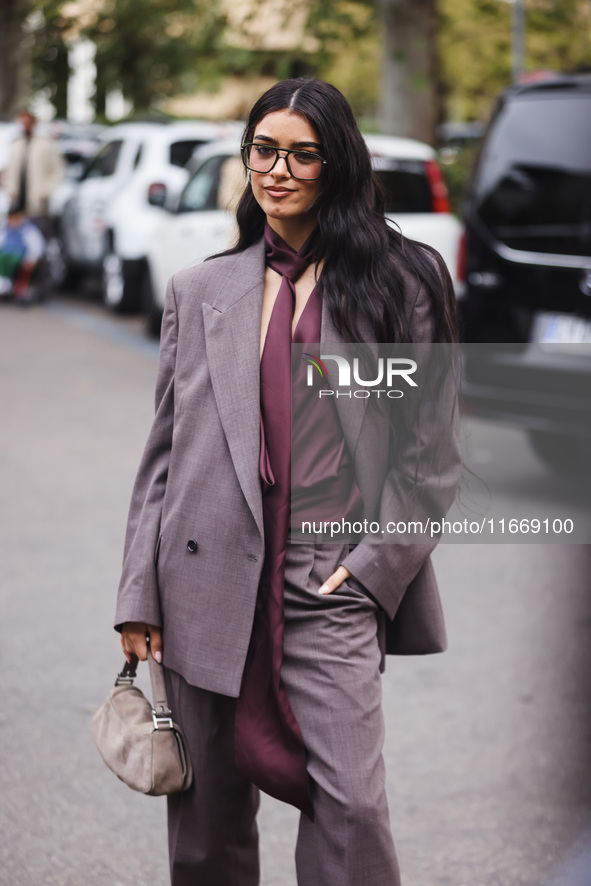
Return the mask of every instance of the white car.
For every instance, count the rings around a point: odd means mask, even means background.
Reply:
[[[239,142],[234,139],[206,146],[198,151],[190,167],[193,171],[178,200],[160,220],[148,247],[146,285],[150,290],[148,325],[150,332],[157,334],[160,324],[167,281],[174,273],[187,266],[204,260],[207,256],[224,251],[230,246],[236,235],[235,206],[245,183],[245,174],[241,159]],[[450,271],[458,295],[461,287],[456,277],[462,226],[450,212],[445,188],[433,148],[414,140],[369,134],[365,139],[371,154],[374,169],[384,189],[386,198],[386,217],[398,226],[407,237],[430,244],[440,252]]]
[[[82,272],[101,272],[103,297],[106,304],[116,311],[129,312],[141,308],[142,284],[147,246],[162,214],[162,207],[167,198],[180,192],[189,175],[184,167],[197,147],[213,140],[225,137],[234,132],[233,126],[202,121],[169,123],[123,123],[104,131],[100,138],[102,147],[88,166],[62,210],[60,225],[60,236],[65,262],[72,275]]]
[[[104,144],[102,137],[107,130],[102,126],[95,124],[72,124],[61,120],[52,122],[50,129],[51,136],[56,139],[56,145],[65,162],[65,176],[49,198],[49,216],[53,219],[59,219],[62,215],[65,204],[72,196],[87,167]]]

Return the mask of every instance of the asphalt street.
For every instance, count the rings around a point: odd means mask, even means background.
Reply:
[[[112,621],[129,495],[151,418],[158,347],[144,337],[141,321],[112,318],[96,305],[57,300],[25,310],[0,303],[0,885],[15,886],[164,886],[168,882],[164,800],[133,794],[105,768],[91,740],[89,722],[123,663]],[[537,544],[443,544],[434,556],[448,623],[450,650],[439,657],[389,659],[383,686],[387,733],[386,754],[391,815],[405,886],[588,886],[591,882],[591,558],[589,546],[565,544],[563,538],[541,538]],[[470,465],[485,481],[497,505],[509,512],[586,519],[589,508],[588,490],[550,475],[535,457],[522,433],[471,421],[463,428]],[[265,798],[260,816],[263,886],[296,886],[292,856],[298,816],[290,809]]]

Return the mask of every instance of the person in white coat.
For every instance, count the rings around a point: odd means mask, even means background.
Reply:
[[[5,176],[5,186],[12,206],[18,209],[31,219],[36,220],[43,228],[43,220],[47,217],[49,198],[64,176],[64,164],[54,140],[36,133],[36,116],[27,109],[17,115],[17,121],[21,124],[22,134],[13,141]]]

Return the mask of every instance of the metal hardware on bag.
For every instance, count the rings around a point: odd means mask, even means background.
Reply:
[[[127,685],[133,685],[134,681],[134,677],[126,676],[122,671],[117,677],[114,686]]]
[[[118,674],[115,682],[115,686],[124,685],[133,685],[134,679],[137,673],[138,660],[137,656],[132,655],[131,662],[125,662],[122,670]]]
[[[167,725],[168,729],[173,730],[173,722],[171,717],[169,716],[158,715],[154,709],[152,709],[152,717],[155,730],[158,730],[163,724]]]

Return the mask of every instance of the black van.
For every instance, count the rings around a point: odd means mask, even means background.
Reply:
[[[500,97],[486,131],[464,199],[466,292],[461,304],[466,352],[464,391],[466,410],[476,414],[527,428],[535,448],[553,467],[566,468],[591,462],[591,75],[553,76],[540,81],[512,86]]]

